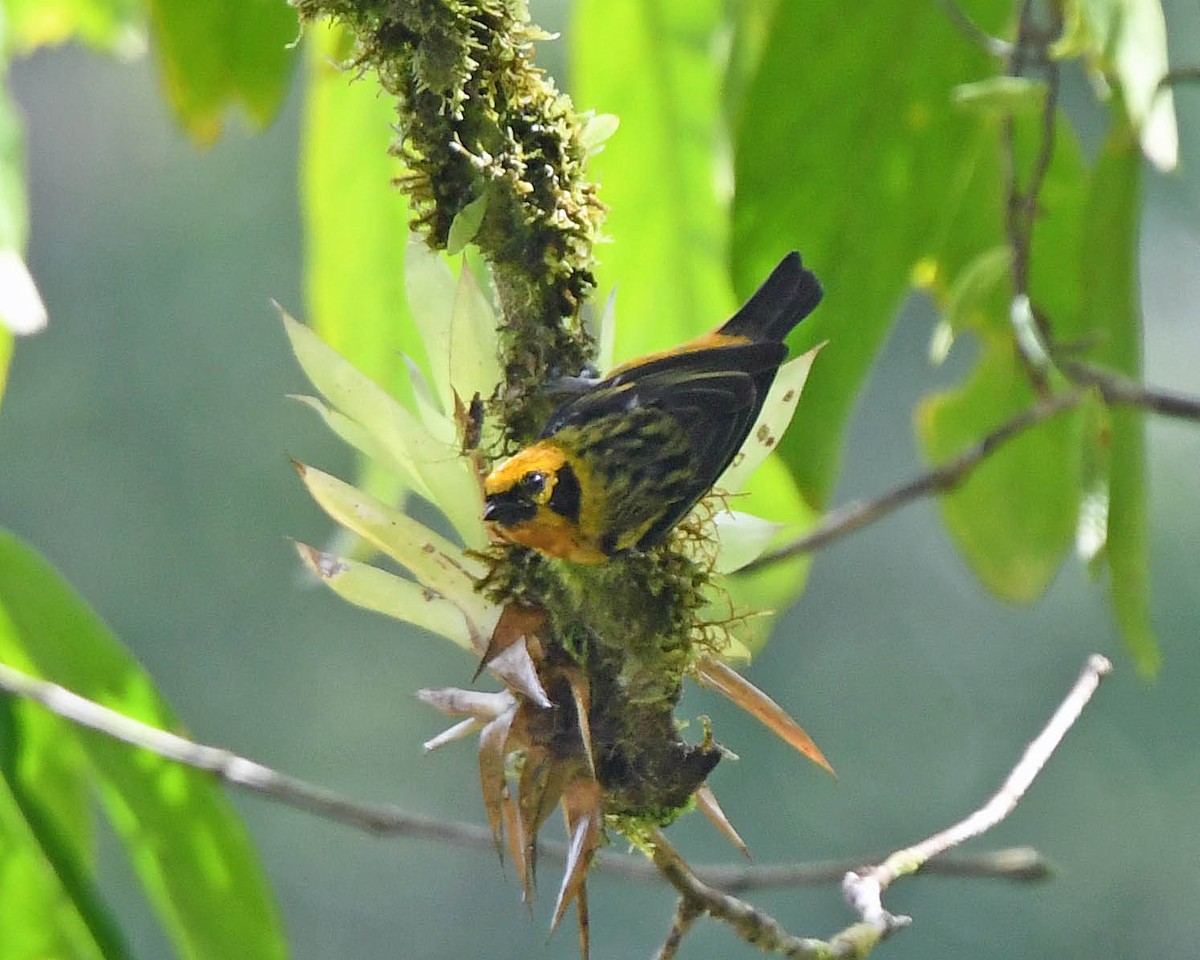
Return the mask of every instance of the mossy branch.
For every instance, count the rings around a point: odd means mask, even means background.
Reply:
[[[416,226],[434,249],[446,249],[454,223],[465,224],[482,209],[482,218],[455,241],[472,240],[490,263],[501,309],[505,383],[498,404],[505,437],[518,443],[532,438],[549,412],[541,384],[554,371],[576,373],[590,360],[591,344],[579,321],[579,308],[594,287],[593,249],[605,211],[586,175],[585,120],[576,114],[572,103],[532,61],[533,43],[548,36],[530,23],[524,0],[292,0],[303,22],[327,17],[346,24],[356,41],[349,66],[376,73],[383,88],[398,99],[398,137],[392,150],[407,166],[399,185],[411,198]]]

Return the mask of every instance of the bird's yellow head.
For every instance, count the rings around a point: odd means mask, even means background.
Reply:
[[[517,453],[490,473],[484,483],[485,503],[483,516],[503,539],[536,549],[550,556],[582,563],[602,562],[607,557],[589,541],[580,528],[583,496],[580,476],[564,449],[549,441],[541,441]]]

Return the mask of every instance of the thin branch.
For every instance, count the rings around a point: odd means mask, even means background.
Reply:
[[[1200,82],[1200,66],[1193,66],[1189,67],[1174,68],[1166,72],[1159,81],[1156,92],[1178,84]]]
[[[792,542],[761,556],[739,572],[748,573],[781,560],[820,549],[848,534],[871,524],[901,507],[925,497],[949,492],[961,485],[978,465],[1007,442],[1034,426],[1076,406],[1082,398],[1083,392],[1075,391],[1054,396],[1032,407],[1006,422],[953,459],[874,500],[854,502],[828,514],[817,527]]]
[[[831,944],[821,940],[796,937],[790,934],[772,917],[747,902],[723,893],[700,880],[660,831],[655,831],[652,837],[652,861],[661,874],[679,893],[684,904],[697,914],[706,913],[729,924],[737,935],[766,953],[775,953],[800,960],[822,960],[834,956],[854,956],[850,954],[831,953]]]
[[[980,808],[956,824],[912,846],[895,852],[880,864],[860,873],[849,873],[843,883],[843,890],[848,903],[866,923],[876,925],[883,935],[909,922],[909,918],[892,915],[882,905],[881,894],[895,879],[922,869],[931,859],[994,827],[1013,811],[1082,712],[1103,679],[1113,669],[1110,660],[1095,653],[1089,658],[1076,682],[1043,729],[1029,745],[998,791]]]
[[[698,908],[682,897],[678,905],[667,937],[663,945],[656,954],[654,960],[674,960],[683,938],[693,925],[699,914]]]
[[[744,901],[721,892],[700,880],[659,832],[653,835],[652,861],[681,897],[680,913],[689,908],[695,913],[706,913],[730,925],[740,937],[765,952],[801,960],[823,960],[866,957],[879,942],[911,923],[911,918],[892,914],[882,905],[882,892],[896,879],[924,868],[931,859],[990,829],[1012,812],[1079,716],[1112,664],[1101,655],[1090,656],[1082,673],[1040,734],[1031,742],[996,794],[983,806],[958,823],[910,847],[895,852],[879,864],[862,871],[846,873],[842,888],[848,904],[859,916],[859,920],[827,941],[792,936],[772,917]]]
[[[1106,403],[1111,404],[1136,407],[1165,416],[1200,422],[1200,398],[1145,386],[1120,374],[1088,364],[1060,357],[1055,358],[1056,367],[1077,384],[1096,387]]]
[[[989,34],[977,24],[952,0],[938,0],[938,4],[943,10],[954,26],[970,41],[992,56],[1000,58],[1009,56],[1013,46],[1010,42]]]
[[[399,836],[438,841],[468,848],[495,851],[494,838],[488,827],[414,815],[394,805],[357,801],[217,747],[200,744],[130,718],[53,683],[32,677],[0,662],[0,689],[40,704],[52,712],[77,725],[213,775],[221,781],[326,819],[380,836]],[[711,882],[733,889],[747,890],[767,887],[824,885],[837,882],[847,870],[872,860],[866,856],[842,862],[798,863],[755,867],[715,865],[700,868],[700,873]],[[1016,847],[970,858],[947,858],[936,862],[930,870],[949,876],[974,876],[1026,881],[1043,879],[1049,868],[1036,852]],[[594,861],[594,868],[625,879],[644,882],[659,879],[659,872],[643,858],[600,854]],[[566,842],[539,841],[537,855],[565,863],[570,849]]]

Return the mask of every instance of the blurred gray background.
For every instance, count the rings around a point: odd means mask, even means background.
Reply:
[[[325,543],[331,529],[296,481],[289,456],[347,475],[352,460],[312,415],[284,397],[305,388],[268,298],[303,313],[295,167],[300,105],[295,98],[265,135],[235,129],[211,150],[196,151],[171,124],[151,60],[123,64],[69,48],[17,64],[12,81],[27,123],[33,222],[30,261],[52,317],[49,331],[19,345],[0,417],[0,522],[43,550],[137,654],[197,737],[364,799],[396,802],[416,812],[482,822],[470,744],[422,757],[420,744],[444,723],[412,696],[420,686],[468,683],[474,665],[456,649],[357,610],[303,582],[288,538]],[[1195,956],[1200,924],[1200,427],[1152,420],[1148,426],[1154,615],[1165,658],[1158,681],[1139,680],[1119,646],[1101,587],[1072,561],[1036,607],[1015,609],[987,597],[954,554],[933,503],[921,503],[819,554],[808,590],[748,672],[805,724],[840,772],[835,782],[710,695],[689,693],[682,715],[712,714],[719,737],[743,758],[720,767],[713,783],[728,813],[761,861],[834,857],[906,844],[950,823],[988,797],[1094,650],[1112,655],[1118,669],[1015,815],[974,848],[1033,843],[1059,867],[1045,887],[927,878],[900,883],[887,902],[917,922],[881,950],[881,958]],[[237,794],[280,898],[295,958],[576,957],[573,931],[546,938],[558,871],[544,863],[541,896],[528,916],[515,881],[488,852],[373,837]],[[1200,87],[1178,92],[1184,169],[1169,180],[1147,174],[1142,260],[1148,380],[1200,393]],[[909,415],[919,396],[962,373],[924,362],[933,316],[925,302],[909,303],[858,407],[835,503],[879,493],[920,470]],[[591,887],[594,958],[650,957],[665,935],[674,899],[661,885],[639,888],[595,876]],[[796,933],[827,936],[850,920],[836,888],[765,893],[754,897]],[[105,851],[106,888],[144,959],[170,955],[113,844]],[[698,816],[672,827],[672,838],[693,861],[730,860],[731,851]],[[720,927],[701,922],[681,953],[691,959],[757,955]],[[1200,61],[1196,5],[1169,4],[1176,62]],[[549,27],[562,27],[561,9],[534,10]],[[546,56],[562,58],[562,43],[542,45]]]

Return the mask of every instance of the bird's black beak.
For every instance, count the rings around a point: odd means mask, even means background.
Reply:
[[[512,491],[487,495],[482,516],[485,521],[494,522],[506,527],[533,519],[537,511],[537,506],[529,500],[520,497]]]

